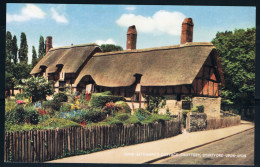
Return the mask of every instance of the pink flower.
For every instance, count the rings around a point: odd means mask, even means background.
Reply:
[[[19,104],[23,104],[26,103],[22,100],[17,100],[16,102]]]

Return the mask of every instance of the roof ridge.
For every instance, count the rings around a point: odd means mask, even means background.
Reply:
[[[62,49],[68,49],[77,47],[92,46],[100,46],[98,44],[94,43],[89,43],[87,44],[81,44],[77,45],[65,46],[53,48],[52,48],[48,51],[52,51]]]
[[[128,50],[119,51],[105,52],[99,52],[94,54],[94,56],[98,56],[113,55],[117,54],[132,53],[137,53],[151,51],[159,50],[176,49],[187,47],[202,46],[215,46],[211,43],[209,42],[188,42],[184,44],[165,46],[160,47],[146,48],[142,49]]]

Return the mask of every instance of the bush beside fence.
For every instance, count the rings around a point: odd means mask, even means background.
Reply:
[[[83,127],[73,127],[65,129],[45,130],[14,132],[9,132],[5,133],[5,140],[4,161],[6,162],[10,161],[17,162],[40,162],[52,160],[69,155],[74,155],[80,152],[90,152],[94,150],[100,150],[117,146],[129,145],[143,142],[152,141],[177,135],[181,133],[180,123],[175,121],[167,121],[158,123],[139,125],[110,126]]]
[[[217,118],[208,118],[207,121],[207,128],[206,128],[207,130],[214,129],[223,128],[231,126],[239,125],[241,120],[241,117],[238,115],[234,116],[225,117]]]

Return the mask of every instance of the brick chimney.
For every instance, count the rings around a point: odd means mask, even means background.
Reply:
[[[48,51],[52,48],[53,48],[52,43],[52,36],[48,36],[47,35],[45,44],[46,50],[46,55]]]
[[[133,25],[128,28],[127,37],[127,50],[137,49],[136,48],[137,33],[135,25]]]
[[[182,24],[181,40],[181,44],[185,44],[187,42],[192,42],[193,40],[193,28],[194,24],[193,23],[192,18],[185,18],[185,19]]]

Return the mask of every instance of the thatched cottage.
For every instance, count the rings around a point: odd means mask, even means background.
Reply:
[[[35,76],[44,76],[55,82],[55,90],[58,91],[64,90],[65,86],[70,87],[72,91],[82,91],[84,88],[88,93],[97,92],[110,91],[115,95],[119,95],[124,96],[132,108],[140,107],[144,107],[145,102],[144,95],[156,95],[165,96],[167,99],[166,103],[170,111],[175,114],[182,110],[182,102],[185,97],[191,97],[193,106],[200,105],[204,105],[205,111],[210,116],[218,116],[220,113],[220,107],[219,86],[224,84],[223,70],[218,57],[218,53],[212,43],[204,42],[192,42],[193,34],[193,23],[191,18],[187,18],[182,22],[181,45],[168,46],[145,49],[136,49],[137,32],[135,26],[130,26],[127,33],[127,50],[123,51],[109,52],[103,53],[97,44],[78,45],[58,48],[52,48],[52,38],[47,36],[46,43],[46,56],[32,69],[31,74]]]

